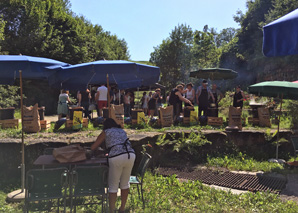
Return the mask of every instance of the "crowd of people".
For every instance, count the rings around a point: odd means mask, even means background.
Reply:
[[[143,109],[145,115],[152,117],[158,115],[158,109],[164,104],[168,106],[173,105],[173,117],[175,121],[180,116],[183,111],[183,101],[184,103],[184,107],[194,106],[196,103],[198,106],[198,117],[203,116],[208,116],[208,110],[211,108],[217,109],[220,102],[224,96],[214,83],[209,88],[207,80],[203,80],[201,86],[200,84],[195,91],[193,83],[184,84],[182,83],[178,85],[170,91],[165,99],[162,95],[161,89],[157,88],[154,92],[143,92],[142,98],[140,99],[139,108]],[[132,109],[135,107],[135,95],[133,91],[118,90],[109,88],[109,92],[107,86],[103,84],[97,88],[91,90],[87,89],[84,91],[78,91],[77,96],[78,106],[84,107],[84,117],[91,119],[90,112],[93,110],[97,109],[97,113],[99,117],[103,117],[103,108],[107,107],[108,103],[108,93],[109,95],[109,100],[111,104],[123,104],[124,108],[124,117],[130,117]],[[63,90],[59,96],[58,107],[58,120],[63,116],[68,115],[68,105],[70,102],[68,92],[69,91]],[[243,106],[244,94],[240,86],[237,86],[233,95],[233,106],[242,108]],[[218,111],[212,116],[217,117],[218,115]]]

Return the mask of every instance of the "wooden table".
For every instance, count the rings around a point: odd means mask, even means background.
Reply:
[[[59,166],[65,166],[70,167],[84,165],[93,165],[91,164],[100,165],[107,165],[107,158],[105,157],[96,157],[89,159],[87,159],[83,161],[75,162],[61,163],[56,160],[53,155],[40,155],[33,163],[33,165],[42,166],[44,169],[44,166],[48,166],[52,167]]]

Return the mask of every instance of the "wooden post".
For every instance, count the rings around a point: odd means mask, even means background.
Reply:
[[[110,102],[110,98],[109,83],[109,76],[108,73],[106,77],[107,79],[107,87],[108,91],[107,94],[107,98],[108,108],[109,118],[111,118],[111,113]]]
[[[21,107],[21,124],[22,130],[21,128],[22,138],[21,136],[22,142],[22,154],[21,171],[21,189],[23,193],[25,186],[25,152],[24,139],[23,122],[24,115],[23,104],[23,94],[22,77],[22,71],[20,70],[19,69],[20,86],[20,93],[21,101],[20,99]]]
[[[280,121],[282,110],[283,96],[283,94],[281,94],[281,97],[280,110],[278,118],[278,123],[277,136],[276,151],[276,161],[278,158],[278,151],[279,141],[278,143],[279,139],[280,125]]]

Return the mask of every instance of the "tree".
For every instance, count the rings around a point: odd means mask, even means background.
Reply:
[[[220,54],[220,51],[216,46],[214,39],[214,34],[211,33],[206,31],[207,32],[201,31],[196,31],[194,35],[194,44],[192,49],[193,59],[193,64],[195,64],[199,67],[212,67],[217,66]]]
[[[188,25],[183,24],[177,26],[170,34],[169,38],[163,40],[161,45],[154,47],[154,51],[155,52],[151,53],[150,62],[160,67],[161,71],[161,83],[169,88],[173,88],[179,81],[186,82],[188,79],[188,74],[190,70],[191,64],[191,51],[193,40],[193,34],[192,29]]]
[[[129,57],[126,42],[116,36],[104,31],[100,26],[93,25],[83,17],[75,15],[70,9],[70,4],[68,0],[49,0],[45,1],[35,0],[9,0],[0,2],[0,14],[6,22],[4,33],[5,39],[2,43],[2,49],[10,54],[22,54],[36,56],[47,57],[74,64],[101,59],[128,59]]]

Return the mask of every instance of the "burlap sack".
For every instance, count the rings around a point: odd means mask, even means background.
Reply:
[[[271,127],[270,117],[270,113],[268,108],[263,107],[259,107],[261,108],[258,108],[259,126],[264,127]]]
[[[170,127],[173,123],[173,106],[171,105],[172,106],[164,107],[160,107],[160,118],[162,127]]]
[[[35,133],[40,131],[41,130],[39,113],[38,110],[38,104],[36,104],[32,107],[27,107],[23,106],[23,114],[24,112],[23,121],[23,128],[24,132],[29,133]]]
[[[230,108],[229,106],[229,127],[233,127],[237,126],[241,131],[242,128],[242,122],[241,118],[242,114],[242,109],[240,108],[236,108],[231,106]]]
[[[79,145],[70,145],[65,147],[55,148],[53,151],[53,155],[55,159],[61,163],[77,162],[80,161],[86,160],[86,156],[84,148],[83,148]]]
[[[111,118],[115,120],[117,124],[119,124],[123,129],[124,125],[124,108],[123,104],[119,105],[113,105],[112,103],[111,108]]]

